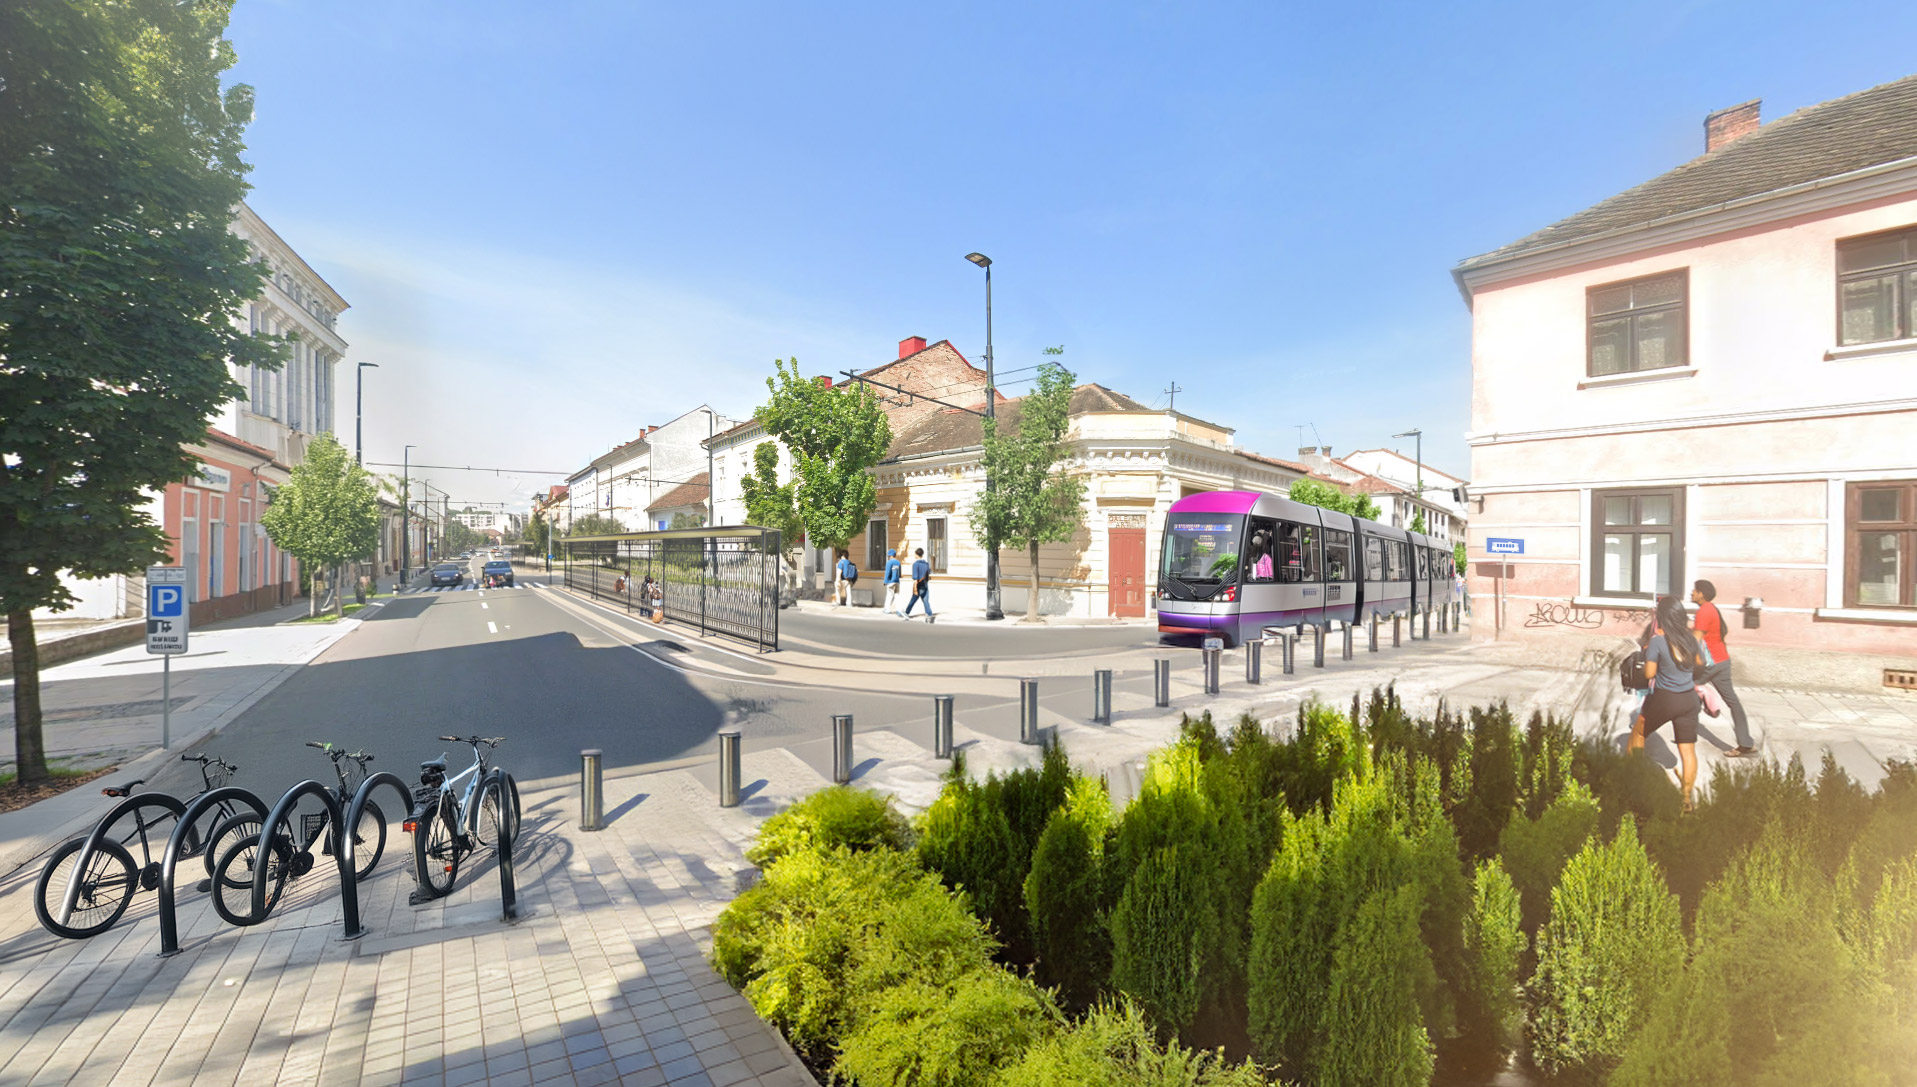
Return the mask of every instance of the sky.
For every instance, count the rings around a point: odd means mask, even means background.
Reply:
[[[1678,2],[1369,4],[685,4],[407,0],[237,0],[229,33],[240,59],[230,78],[256,87],[250,203],[351,305],[337,327],[351,347],[340,372],[342,431],[352,412],[353,362],[365,361],[365,460],[463,466],[499,471],[421,471],[456,503],[525,501],[619,443],[704,403],[741,419],[763,400],[775,358],[824,374],[885,364],[908,335],[948,340],[976,363],[985,349],[984,276],[963,256],[977,250],[993,259],[992,339],[1000,372],[1032,367],[1055,345],[1077,375],[1161,408],[1176,383],[1176,409],[1234,429],[1240,447],[1289,459],[1301,445],[1414,450],[1394,433],[1421,428],[1426,462],[1469,476],[1470,317],[1449,269],[1697,156],[1708,111],[1762,97],[1765,119],[1912,73],[1917,6]]]

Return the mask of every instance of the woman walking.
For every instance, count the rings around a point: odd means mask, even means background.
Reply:
[[[1697,766],[1695,750],[1699,703],[1692,672],[1703,665],[1700,647],[1679,597],[1667,595],[1657,599],[1657,633],[1652,636],[1646,651],[1646,672],[1653,684],[1631,738],[1629,751],[1641,751],[1647,736],[1670,722],[1681,762],[1680,779],[1685,813],[1692,811]]]

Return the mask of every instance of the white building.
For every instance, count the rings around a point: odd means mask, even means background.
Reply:
[[[663,528],[647,512],[664,494],[707,472],[707,453],[704,443],[715,434],[732,428],[737,422],[703,404],[662,425],[647,427],[638,437],[607,452],[567,479],[567,521],[595,514],[615,520],[630,532]]]

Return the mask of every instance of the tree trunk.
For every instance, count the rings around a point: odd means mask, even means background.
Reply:
[[[1021,622],[1032,623],[1042,622],[1039,613],[1040,578],[1039,567],[1039,543],[1034,539],[1028,543],[1030,563],[1030,588],[1026,613]]]
[[[345,566],[336,564],[332,569],[332,588],[335,614],[337,618],[343,618],[344,614],[344,588]]]
[[[306,577],[309,602],[309,618],[316,617],[318,613],[318,603],[320,588],[320,579],[315,571],[308,570]]]
[[[17,782],[22,785],[42,782],[49,778],[44,749],[38,652],[31,607],[8,613],[8,630],[12,651]]]

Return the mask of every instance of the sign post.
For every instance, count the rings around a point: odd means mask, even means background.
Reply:
[[[1504,628],[1507,592],[1504,582],[1510,573],[1510,565],[1497,557],[1508,555],[1523,555],[1525,542],[1522,538],[1493,538],[1486,539],[1486,550],[1489,555],[1498,560],[1495,575],[1494,588],[1495,628],[1499,636]]]
[[[154,566],[147,569],[147,652],[163,656],[162,748],[170,748],[170,656],[187,652],[190,619],[187,598],[187,569],[179,566]]]

